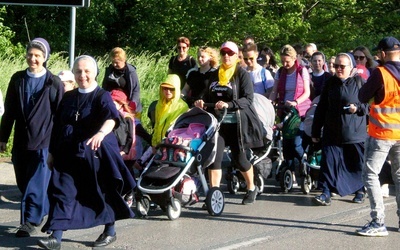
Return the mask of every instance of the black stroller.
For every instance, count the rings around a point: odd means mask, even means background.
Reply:
[[[253,105],[257,113],[265,131],[264,147],[253,149],[249,149],[247,152],[247,157],[254,167],[254,183],[258,188],[258,195],[262,194],[264,189],[264,180],[268,178],[272,169],[272,161],[268,156],[271,150],[273,143],[273,128],[275,120],[275,111],[271,101],[261,94],[254,93]],[[239,191],[247,191],[247,185],[242,175],[236,168],[235,163],[231,162],[230,166],[228,166],[227,172],[225,178],[227,181],[227,186],[228,190],[231,194],[235,194]]]
[[[150,202],[153,202],[161,207],[162,210],[166,212],[169,219],[173,220],[180,217],[182,206],[188,206],[198,202],[197,187],[201,185],[206,196],[206,202],[208,213],[214,216],[218,216],[222,214],[224,207],[224,195],[220,188],[216,187],[209,189],[205,177],[204,170],[215,161],[216,148],[219,126],[217,119],[211,114],[199,108],[195,107],[180,116],[172,127],[168,131],[168,137],[164,138],[162,143],[157,146],[158,152],[149,162],[139,178],[137,186],[138,190],[136,198],[136,207],[139,213],[146,216],[150,207]],[[201,184],[196,183],[198,179]]]

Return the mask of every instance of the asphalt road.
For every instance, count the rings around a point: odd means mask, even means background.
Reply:
[[[394,187],[390,186],[392,195],[386,199],[386,220],[389,236],[380,238],[372,238],[357,236],[354,232],[369,220],[369,205],[368,200],[363,204],[355,204],[351,202],[352,196],[334,198],[330,207],[313,206],[312,199],[318,192],[313,192],[308,195],[302,194],[299,188],[287,194],[281,193],[277,181],[270,179],[266,182],[265,193],[259,196],[255,204],[246,206],[240,204],[243,194],[232,195],[227,192],[223,185],[226,201],[225,209],[222,215],[218,217],[211,216],[201,208],[202,202],[183,209],[180,218],[171,222],[160,209],[151,210],[148,217],[144,219],[136,218],[116,222],[117,236],[117,241],[106,248],[109,249],[284,249],[398,249],[400,244],[400,234],[398,230],[398,218],[396,214],[396,205],[394,195]],[[6,160],[0,164],[0,249],[38,249],[36,243],[39,238],[47,236],[41,233],[30,238],[15,238],[15,232],[19,222],[19,203],[20,195],[15,185],[12,165]],[[90,249],[91,244],[102,231],[102,227],[80,230],[65,231],[61,249]]]

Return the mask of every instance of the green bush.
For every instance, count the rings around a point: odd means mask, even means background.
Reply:
[[[171,55],[162,55],[158,53],[143,52],[137,55],[134,55],[127,51],[127,61],[136,67],[140,83],[141,91],[141,101],[143,106],[142,117],[142,122],[145,128],[151,133],[151,128],[149,119],[147,117],[147,108],[151,102],[158,99],[158,86],[165,78],[167,74],[168,62]],[[0,74],[3,78],[0,78],[0,89],[5,97],[9,81],[12,75],[17,71],[28,68],[23,54],[19,56],[0,56]],[[57,54],[52,54],[48,63],[48,69],[54,74],[58,74],[61,70],[68,69],[69,67],[67,56],[63,53],[55,53]],[[98,81],[101,86],[104,75],[105,69],[110,63],[107,55],[102,57],[96,58],[100,71],[98,78]],[[12,136],[11,136],[8,143],[6,152],[0,155],[0,157],[6,157],[10,156],[12,144]]]

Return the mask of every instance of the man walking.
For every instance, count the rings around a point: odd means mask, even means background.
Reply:
[[[363,227],[355,232],[360,235],[367,236],[387,236],[388,233],[384,223],[385,216],[383,198],[378,175],[388,156],[392,166],[393,180],[396,186],[397,215],[400,216],[400,43],[395,37],[387,37],[382,39],[374,50],[377,50],[384,65],[379,67],[372,72],[371,76],[359,91],[359,100],[363,102],[369,102],[371,99],[370,119],[368,132],[369,134],[365,146],[365,164],[363,168],[363,180],[369,196],[371,211],[370,213],[372,220]]]

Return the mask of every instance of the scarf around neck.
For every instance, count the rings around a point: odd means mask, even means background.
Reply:
[[[236,67],[237,63],[234,63],[228,67],[223,64],[219,67],[218,73],[219,83],[221,86],[227,86],[230,80],[234,74]]]

